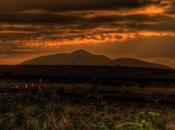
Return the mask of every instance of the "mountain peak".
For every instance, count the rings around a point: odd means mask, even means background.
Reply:
[[[85,50],[78,50],[71,53],[61,54],[50,55],[42,57],[40,57],[26,61],[21,64],[25,65],[101,65],[105,63],[110,61],[111,60],[107,57],[102,55],[96,55],[92,54]]]
[[[81,49],[79,50],[74,51],[70,54],[81,54],[79,55],[84,54],[92,55],[92,54],[85,50]]]
[[[27,65],[104,65],[117,66],[130,67],[134,67],[151,68],[161,68],[168,69],[170,68],[164,65],[152,63],[138,59],[130,58],[121,58],[113,60],[103,55],[101,55],[91,54],[91,53],[87,51],[82,49],[83,50],[78,50],[71,53],[57,54],[53,55],[43,56],[33,59],[26,61],[20,64]]]

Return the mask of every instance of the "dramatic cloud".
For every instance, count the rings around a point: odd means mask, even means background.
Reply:
[[[53,11],[58,11],[77,10],[90,10],[107,9],[111,9],[120,7],[123,8],[133,8],[140,7],[152,4],[160,4],[161,1],[159,0],[119,0],[70,0],[36,0],[12,0],[14,1],[8,0],[1,0],[0,3],[1,7],[0,9],[5,12],[8,11],[15,11],[28,10],[35,9]]]
[[[83,48],[98,53],[103,53],[112,57],[126,56],[150,59],[154,59],[156,61],[165,61],[170,60],[174,61],[175,54],[173,50],[175,46],[175,1],[173,0],[70,0],[0,0],[0,57],[1,63],[11,64],[18,63],[26,59],[45,54],[69,51]]]

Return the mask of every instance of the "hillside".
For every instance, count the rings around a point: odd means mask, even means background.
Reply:
[[[115,65],[126,67],[135,67],[150,68],[160,68],[165,69],[169,69],[171,68],[165,65],[153,63],[148,62],[136,59],[130,58],[121,58],[117,59],[107,62],[106,65],[116,66]]]
[[[100,65],[106,62],[109,62],[110,60],[109,58],[102,55],[95,55],[83,50],[79,50],[68,54],[68,53],[57,54],[53,55],[44,56],[29,60],[22,63],[20,64],[25,65]]]
[[[131,67],[152,68],[168,69],[171,68],[165,65],[153,63],[148,62],[132,58],[122,58],[113,60],[103,55],[99,55],[93,54],[84,50],[78,50],[71,53],[64,53],[52,55],[43,56],[26,61],[25,61],[19,65],[79,65],[92,66],[96,65],[111,66]]]

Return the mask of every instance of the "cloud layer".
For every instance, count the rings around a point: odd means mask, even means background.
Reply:
[[[161,0],[121,0],[70,0],[36,0],[16,0],[10,1],[12,0],[1,0],[0,4],[1,6],[1,11],[2,11],[6,12],[7,10],[10,11],[19,11],[35,9],[53,11],[58,11],[77,10],[98,10],[105,9],[122,8],[133,8],[140,7],[152,4],[160,4],[161,2]],[[167,0],[163,0],[165,1]]]
[[[105,54],[114,57],[125,56],[146,58],[157,58],[174,59],[175,55],[173,49],[175,46],[175,2],[172,0],[70,0],[12,0],[0,0],[0,58],[3,62],[1,63],[17,63],[28,58],[49,53],[53,53],[73,50],[82,48],[91,50],[91,51]],[[10,60],[4,60],[8,58]]]

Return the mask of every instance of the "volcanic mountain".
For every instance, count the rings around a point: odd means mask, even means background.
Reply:
[[[103,64],[111,61],[112,60],[107,57],[102,55],[95,55],[88,52],[84,50],[79,50],[75,51],[71,53],[67,53],[57,54],[53,55],[43,56],[33,59],[26,61],[21,64],[25,65],[101,65]]]
[[[165,65],[152,63],[136,59],[132,58],[121,58],[113,60],[103,55],[98,55],[92,54],[84,50],[78,50],[71,53],[64,53],[52,55],[43,56],[26,61],[20,64],[21,65],[83,65],[92,66],[96,65],[111,66],[116,66],[129,67],[133,67],[150,68],[156,68],[165,69],[169,69],[169,67]]]

